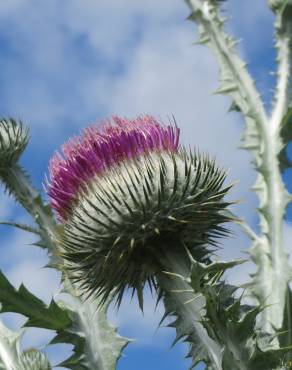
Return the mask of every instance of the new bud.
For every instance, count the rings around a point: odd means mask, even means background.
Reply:
[[[19,159],[26,147],[28,142],[28,130],[23,124],[12,119],[1,119],[0,122],[0,170],[11,166],[15,164]]]
[[[143,286],[148,282],[150,286],[156,286],[155,278],[165,270],[164,259],[166,255],[180,256],[188,260],[188,250],[195,259],[203,262],[207,260],[211,251],[209,246],[216,246],[216,238],[227,233],[222,224],[230,219],[223,213],[228,203],[222,200],[228,189],[222,187],[226,175],[208,158],[192,152],[188,152],[179,145],[179,130],[175,125],[164,126],[152,117],[147,116],[132,120],[123,120],[117,117],[103,126],[97,126],[87,129],[81,137],[73,139],[63,147],[64,158],[59,153],[52,159],[50,169],[51,181],[48,192],[51,197],[53,206],[64,224],[64,234],[60,249],[69,276],[79,283],[89,294],[100,295],[105,299],[114,289],[120,301],[125,289],[130,286],[141,295]]]
[[[37,350],[32,349],[26,351],[21,354],[20,363],[20,369],[23,370],[51,370],[52,368],[45,354]]]

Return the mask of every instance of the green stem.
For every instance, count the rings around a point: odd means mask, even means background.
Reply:
[[[160,260],[162,265],[166,268],[169,274],[163,274],[158,277],[159,285],[163,292],[166,310],[166,313],[175,315],[177,319],[171,326],[175,327],[177,331],[177,339],[185,335],[192,346],[190,353],[195,361],[198,361],[198,347],[200,350],[201,359],[212,369],[245,370],[250,370],[249,358],[243,348],[246,344],[234,339],[232,332],[228,330],[228,324],[222,320],[217,310],[219,302],[214,300],[202,284],[199,274],[193,278],[197,280],[198,291],[190,285],[185,277],[189,277],[191,273],[191,266],[190,261],[183,260],[179,255],[165,254]],[[221,364],[224,358],[228,358],[228,363]],[[206,307],[206,299],[209,303]]]
[[[222,86],[219,92],[228,95],[234,100],[236,109],[242,113],[245,119],[247,129],[245,134],[243,147],[251,151],[255,158],[255,166],[259,175],[255,189],[260,200],[259,213],[261,224],[261,234],[257,237],[248,229],[246,230],[253,240],[252,257],[258,268],[253,280],[253,295],[259,299],[261,304],[266,304],[267,306],[262,315],[262,330],[269,332],[273,332],[282,325],[287,283],[290,277],[288,259],[283,246],[283,219],[286,206],[290,200],[281,177],[281,171],[278,158],[283,146],[280,133],[281,125],[291,94],[291,88],[289,88],[291,81],[291,16],[285,15],[290,26],[278,27],[278,35],[279,69],[274,110],[270,119],[268,119],[263,103],[245,64],[239,57],[234,47],[235,42],[223,29],[224,22],[221,17],[218,2],[210,0],[186,0],[192,12],[191,18],[198,24],[202,43],[206,43],[213,51],[219,62]],[[277,18],[277,25],[282,14],[278,13]]]
[[[182,337],[186,336],[192,347],[190,353],[191,354],[195,365],[199,359],[212,367],[209,368],[216,370],[222,370],[222,346],[209,337],[207,331],[201,323],[202,319],[202,313],[205,303],[202,295],[196,295],[188,284],[181,279],[175,279],[162,273],[158,278],[158,284],[163,293],[166,313],[171,315],[175,315],[178,319],[171,325],[176,328],[177,334],[177,340]],[[177,257],[170,256],[169,258],[164,257],[162,262],[168,272],[185,276],[189,275],[189,268],[184,261]]]
[[[57,232],[57,226],[51,214],[50,208],[44,205],[38,191],[32,186],[29,178],[21,166],[17,164],[12,167],[6,169],[0,173],[0,180],[2,180],[8,190],[15,198],[27,211],[33,218],[35,222],[40,226],[42,236],[46,240],[50,254],[54,252]]]

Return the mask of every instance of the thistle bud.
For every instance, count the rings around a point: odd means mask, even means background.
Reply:
[[[32,349],[26,351],[21,354],[19,370],[51,370],[52,368],[45,354],[37,350]]]
[[[1,119],[0,122],[0,170],[11,166],[17,162],[25,149],[27,145],[28,141],[28,130],[23,124],[12,119]]]
[[[165,254],[169,254],[187,256],[188,250],[198,261],[206,261],[211,251],[210,246],[216,246],[216,238],[227,233],[221,224],[228,221],[228,217],[222,212],[228,203],[222,200],[229,188],[223,188],[225,174],[207,157],[194,152],[188,152],[179,145],[179,129],[173,125],[165,126],[149,115],[132,120],[122,119],[116,117],[102,125],[90,127],[79,137],[73,138],[63,146],[63,156],[57,153],[50,162],[50,181],[48,191],[52,204],[64,226],[64,233],[60,248],[68,274],[83,287],[88,294],[99,295],[104,299],[115,289],[119,303],[126,287],[131,287],[140,294],[145,283],[156,286],[155,277],[165,269],[162,262]]]

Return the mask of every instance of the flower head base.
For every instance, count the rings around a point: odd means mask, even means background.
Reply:
[[[178,135],[175,127],[156,126],[156,122],[153,118],[145,117],[146,125],[149,119],[155,122],[155,135],[152,139],[142,131],[141,135],[135,134],[135,145],[127,155],[119,156],[113,161],[113,154],[108,154],[111,160],[110,165],[81,183],[70,207],[66,207],[66,220],[64,220],[64,236],[61,242],[61,251],[66,269],[71,277],[81,285],[88,294],[100,295],[105,299],[115,289],[119,303],[126,288],[131,287],[141,293],[146,282],[155,287],[155,276],[164,270],[163,259],[165,254],[170,254],[187,256],[187,248],[195,259],[205,261],[210,255],[210,245],[216,246],[216,237],[226,234],[226,230],[221,224],[229,220],[222,212],[228,204],[222,200],[228,189],[222,187],[226,175],[216,167],[213,161],[194,153],[188,153],[178,146]],[[129,131],[133,121],[122,120],[124,127],[118,131],[115,139],[119,144]],[[111,133],[116,132],[114,127],[102,128],[102,134],[106,130]],[[70,152],[71,158],[73,162],[74,153]],[[79,153],[74,159],[79,162]],[[99,131],[95,131],[95,135],[99,138]],[[103,152],[103,159],[108,155]],[[137,138],[143,143],[141,147]],[[58,182],[53,178],[53,184]]]
[[[1,119],[0,122],[0,170],[8,167],[16,163],[26,147],[28,142],[28,130],[23,124],[12,119]]]

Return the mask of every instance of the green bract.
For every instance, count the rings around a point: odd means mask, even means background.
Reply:
[[[28,130],[23,124],[12,119],[1,119],[0,122],[0,170],[16,163],[21,155],[25,149],[28,142]]]
[[[207,261],[211,251],[210,246],[216,246],[216,237],[226,234],[226,230],[221,224],[230,219],[222,212],[229,203],[222,200],[230,187],[224,188],[223,183],[226,175],[216,167],[215,163],[206,157],[181,150],[177,153],[162,152],[149,154],[120,164],[108,170],[106,174],[93,178],[79,194],[77,199],[71,207],[71,214],[64,226],[64,234],[61,244],[61,253],[64,259],[65,268],[74,281],[78,281],[88,294],[101,295],[105,300],[114,288],[119,302],[126,287],[130,287],[137,291],[141,299],[142,289],[146,282],[156,287],[155,276],[165,270],[163,259],[166,254],[179,255],[187,259],[187,248],[196,260]]]

